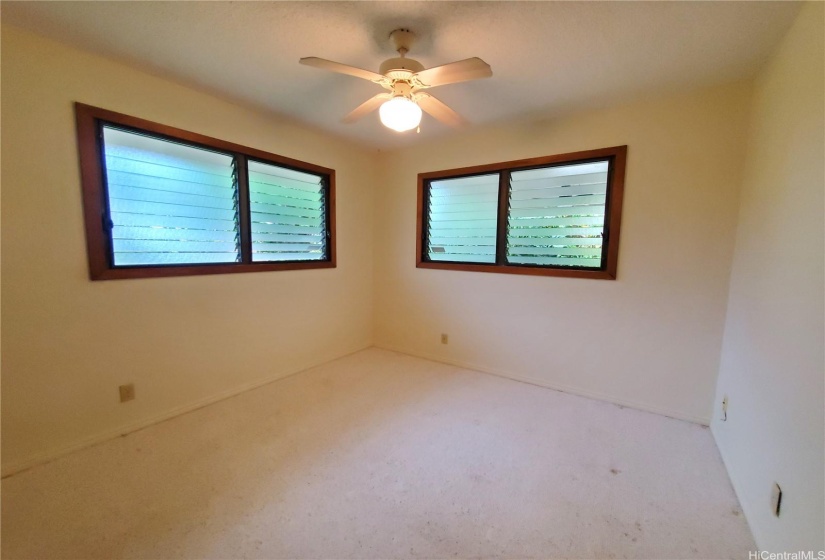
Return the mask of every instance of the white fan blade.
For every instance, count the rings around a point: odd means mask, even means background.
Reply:
[[[466,120],[442,102],[431,95],[426,93],[422,93],[417,96],[417,102],[421,109],[432,116],[437,120],[450,126],[459,127],[467,124]]]
[[[342,122],[347,123],[351,123],[356,121],[372,111],[376,110],[379,106],[392,97],[392,94],[388,93],[382,93],[374,96],[363,103],[343,118]]]
[[[492,71],[490,66],[479,58],[475,57],[427,69],[417,73],[416,76],[421,82],[427,86],[432,87],[484,78],[492,76]]]
[[[367,70],[346,65],[332,61],[316,57],[307,57],[299,59],[299,63],[316,68],[349,75],[371,81],[383,80],[385,77],[380,74]]]

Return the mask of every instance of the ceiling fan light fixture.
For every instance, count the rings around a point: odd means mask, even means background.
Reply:
[[[422,111],[418,104],[407,98],[402,96],[396,96],[382,104],[379,110],[380,119],[383,125],[398,132],[402,132],[410,130],[417,127],[420,123],[422,116]]]

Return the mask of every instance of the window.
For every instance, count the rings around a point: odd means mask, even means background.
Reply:
[[[76,110],[90,274],[93,280],[335,267],[334,190],[335,171],[333,170],[78,103]]]
[[[417,266],[421,268],[612,279],[616,276],[626,150],[626,146],[465,168],[418,174],[418,211]]]

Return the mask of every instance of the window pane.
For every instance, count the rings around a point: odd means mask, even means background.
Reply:
[[[251,218],[252,262],[293,261],[304,261],[323,260],[327,258],[325,185],[321,176],[296,171],[269,164],[248,160],[248,171]]]
[[[507,236],[507,262],[513,264],[526,264],[551,266],[600,268],[602,260],[602,242],[604,230],[608,161],[560,166],[512,172],[510,180],[509,209]]]
[[[240,261],[238,200],[233,157],[222,154],[105,126],[103,130],[107,188],[110,214],[113,225],[111,232],[114,266],[223,263]]]
[[[430,261],[444,261],[478,263],[496,263],[496,231],[498,207],[498,191],[499,177],[498,173],[478,176],[431,181],[429,188],[428,207],[427,255]]]

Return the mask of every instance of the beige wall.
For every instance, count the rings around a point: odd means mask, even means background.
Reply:
[[[2,451],[4,472],[68,449],[371,345],[372,329],[372,191],[375,155],[325,136],[107,60],[4,26],[2,30],[2,313],[5,326],[2,342]],[[337,169],[338,269],[257,273],[180,278],[92,282],[88,280],[72,102],[79,101]],[[136,383],[137,400],[119,405],[117,387],[126,382]]]
[[[710,419],[724,320],[750,90],[745,83],[704,91],[647,100],[630,105],[544,121],[537,120],[491,129],[394,153],[383,159],[383,177],[376,194],[375,246],[376,264],[375,341],[380,346],[501,374],[707,424]],[[619,145],[629,145],[618,274],[616,281],[504,275],[415,268],[416,173]],[[450,334],[449,345],[440,344],[440,333]]]
[[[728,421],[720,421],[721,414],[715,414],[712,428],[759,547],[769,551],[825,550],[824,428],[823,397],[825,372],[823,315],[825,276],[825,233],[823,227],[825,132],[825,6],[821,3],[806,4],[783,43],[757,81],[739,219],[716,406],[726,394],[729,398]],[[779,518],[772,516],[769,497],[774,481],[783,488],[782,512]]]

